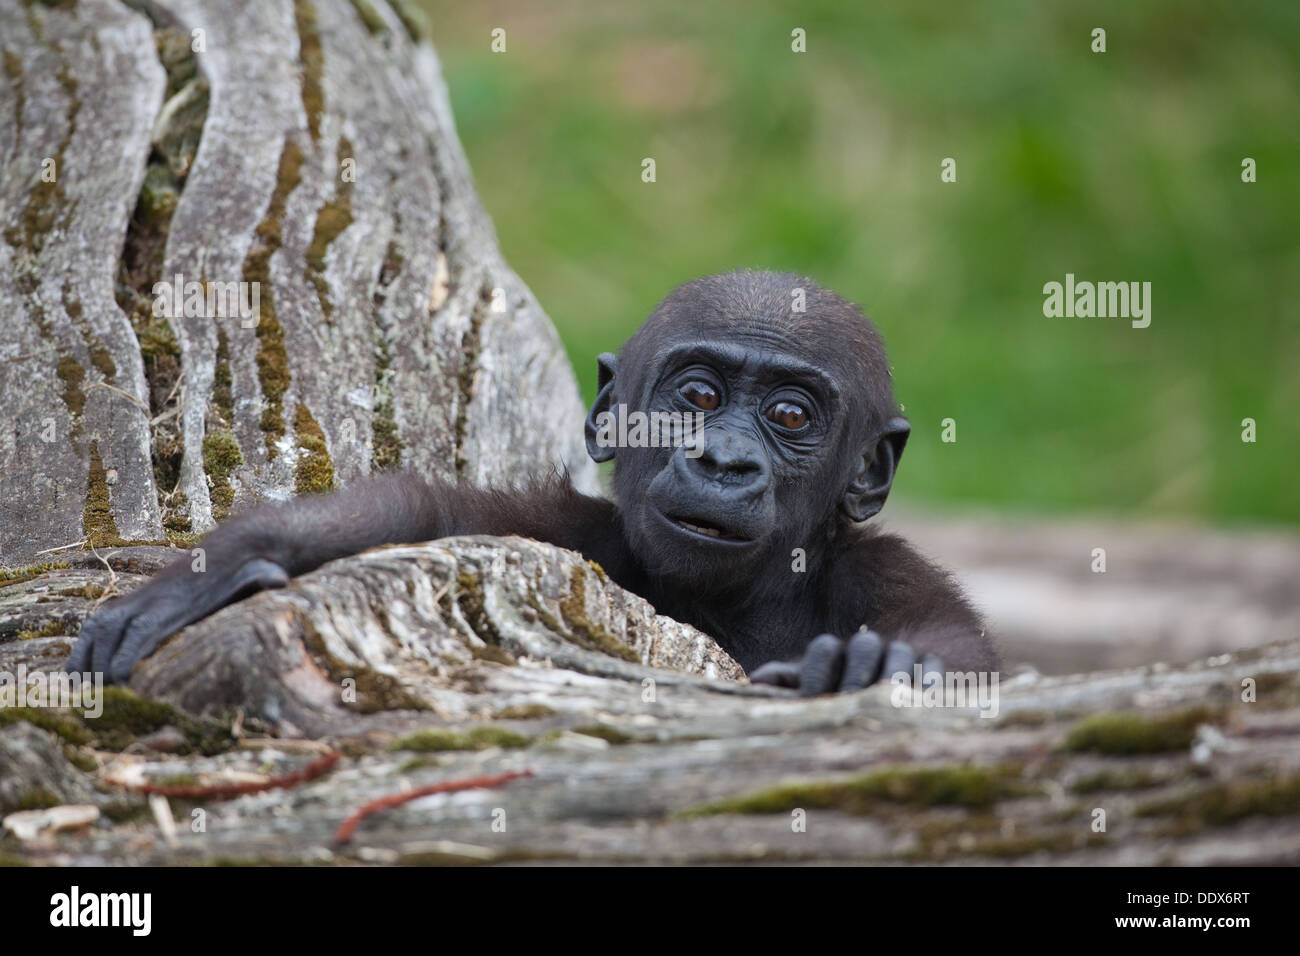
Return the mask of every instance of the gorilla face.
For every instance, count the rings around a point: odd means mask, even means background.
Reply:
[[[893,399],[887,383],[877,381],[884,354],[854,355],[851,347],[870,326],[851,305],[835,297],[821,317],[788,317],[783,277],[771,276],[780,291],[764,287],[751,317],[710,311],[694,289],[695,310],[687,317],[673,310],[671,295],[618,355],[603,354],[599,361],[601,390],[588,419],[588,449],[597,461],[616,457],[615,489],[630,547],[651,575],[698,592],[742,583],[752,586],[759,571],[788,566],[792,549],[827,537],[835,521],[865,519],[883,504],[908,429],[905,420],[891,417]],[[645,432],[614,449],[592,441],[600,423],[638,415],[644,421],[670,415],[695,422],[699,429],[674,448],[650,440]],[[634,428],[623,426],[620,435],[637,436]]]
[[[667,350],[657,368],[647,369],[646,386],[634,406],[644,411],[693,416],[700,428],[677,448],[628,448],[619,452],[616,486],[634,551],[643,556],[649,572],[704,584],[721,575],[734,581],[737,568],[767,560],[776,547],[824,522],[835,508],[810,493],[825,485],[835,429],[836,391],[825,375],[786,354],[736,341],[695,341]]]

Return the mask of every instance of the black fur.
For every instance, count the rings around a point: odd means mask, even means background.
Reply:
[[[205,540],[207,571],[194,575],[186,558],[87,621],[68,668],[102,670],[119,682],[171,632],[247,594],[378,544],[422,541],[460,534],[524,535],[572,549],[601,564],[618,584],[647,598],[658,610],[710,633],[748,672],[772,661],[754,679],[801,687],[805,693],[855,689],[918,661],[929,669],[993,670],[999,661],[980,621],[949,576],[893,535],[878,534],[862,523],[884,504],[907,438],[908,424],[898,416],[885,352],[877,332],[853,304],[791,273],[738,272],[689,282],[668,296],[618,354],[600,356],[600,392],[587,423],[588,448],[597,460],[615,457],[614,502],[581,494],[561,474],[539,479],[522,488],[498,491],[422,480],[408,473],[380,476],[336,493],[252,510],[216,530]],[[701,410],[691,402],[702,386],[719,402],[708,412],[698,458],[679,447],[602,447],[595,438],[601,413]],[[778,401],[807,414],[807,423],[794,430],[770,418]],[[804,290],[807,311],[792,311],[794,289]],[[796,571],[796,548],[806,565]]]

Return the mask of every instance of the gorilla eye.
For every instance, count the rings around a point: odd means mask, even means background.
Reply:
[[[781,427],[791,430],[797,430],[803,427],[808,421],[808,414],[804,408],[791,402],[779,402],[768,408],[765,414],[768,419]]]
[[[720,396],[714,388],[706,383],[698,381],[692,381],[682,387],[679,392],[690,402],[697,407],[705,411],[711,411],[717,409],[720,403]]]

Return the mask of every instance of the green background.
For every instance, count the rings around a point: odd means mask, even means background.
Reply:
[[[616,348],[672,286],[696,276],[743,266],[802,271],[865,307],[888,342],[899,397],[914,428],[895,494],[907,503],[1245,522],[1299,522],[1300,311],[1294,293],[1300,269],[1300,4],[1287,0],[1068,3],[1028,0],[970,3],[476,3],[424,0],[479,193],[494,220],[506,258],[535,292],[565,340],[587,398],[594,393],[596,353]],[[1069,272],[1079,280],[1152,282],[1152,325],[1139,331],[1123,319],[1046,319],[1041,288]],[[507,29],[507,53],[489,51],[493,27]],[[957,159],[957,183],[940,182],[942,158]],[[794,27],[806,29],[808,53],[790,52]],[[941,420],[956,419],[957,443],[940,442]],[[656,159],[657,183],[641,182],[641,159]],[[1107,53],[1091,52],[1093,27],[1106,28]],[[1257,183],[1242,183],[1242,158],[1257,160]],[[1246,416],[1259,423],[1256,444],[1240,440]]]

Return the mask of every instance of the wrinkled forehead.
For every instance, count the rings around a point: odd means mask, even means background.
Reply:
[[[647,363],[645,384],[650,387],[690,366],[703,365],[729,377],[747,376],[750,380],[766,386],[799,385],[829,398],[839,395],[842,376],[815,355],[801,350],[786,347],[784,338],[745,334],[723,337],[705,336],[669,345],[661,350]]]
[[[793,311],[784,295],[772,295],[719,302],[707,297],[686,297],[684,301],[666,300],[623,349],[628,363],[645,372],[695,347],[733,363],[744,361],[751,368],[768,367],[828,376],[846,385],[889,375],[879,338],[870,324],[852,305],[835,297],[831,302],[815,301],[810,295],[804,311]]]

